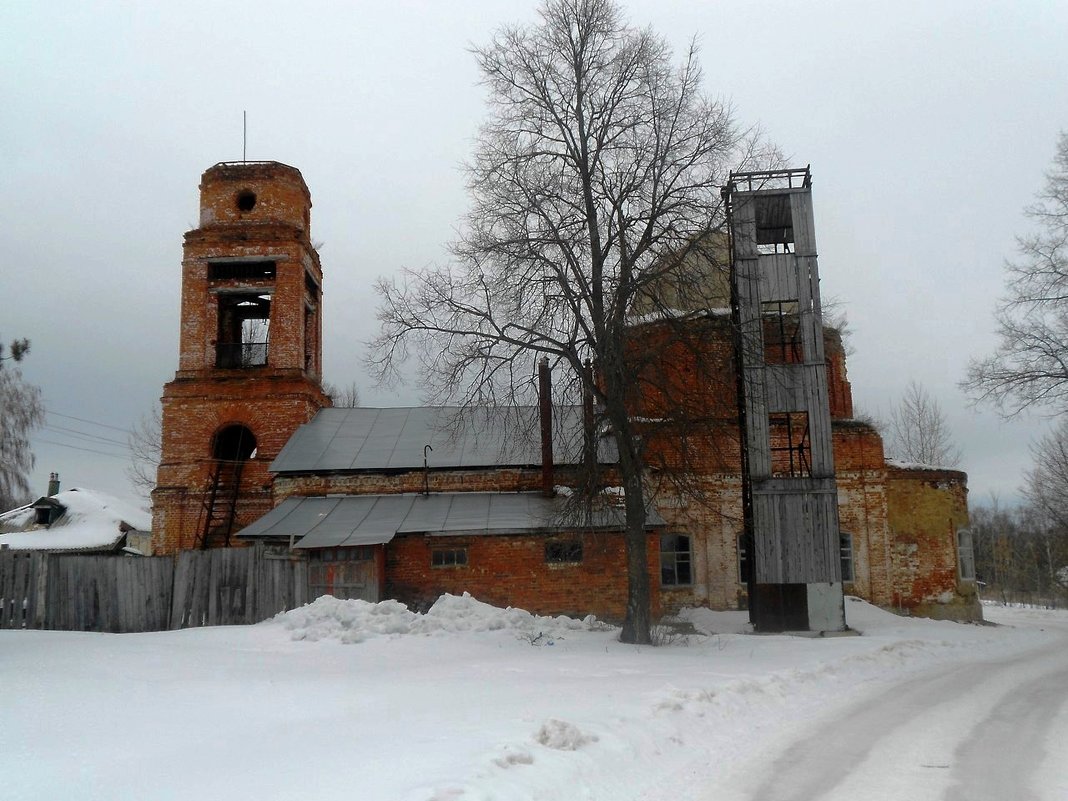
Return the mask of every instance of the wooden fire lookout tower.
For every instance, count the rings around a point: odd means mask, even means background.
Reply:
[[[845,627],[839,544],[838,508],[811,192],[811,175],[807,168],[732,174],[723,192],[727,207],[731,252],[731,284],[743,449],[743,492],[745,534],[751,567],[749,579],[750,617],[757,631],[811,630],[842,631]]]

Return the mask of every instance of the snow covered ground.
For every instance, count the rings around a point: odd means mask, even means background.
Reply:
[[[704,633],[657,648],[620,645],[617,630],[588,621],[536,618],[523,611],[494,609],[469,598],[445,597],[425,616],[390,601],[375,605],[325,599],[260,625],[132,635],[0,631],[0,797],[7,799],[233,799],[351,798],[408,801],[522,801],[526,799],[867,799],[984,798],[982,787],[968,786],[960,771],[1003,773],[1021,788],[1011,799],[1068,799],[1068,614],[988,607],[987,616],[1002,626],[974,626],[895,617],[857,600],[847,600],[847,620],[864,636],[818,639],[746,634],[745,613],[692,612],[689,620]],[[1001,759],[1018,761],[1020,748],[1003,747],[1017,723],[1008,702],[1029,699],[1024,784]]]

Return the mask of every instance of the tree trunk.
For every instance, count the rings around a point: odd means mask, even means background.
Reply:
[[[640,474],[636,482],[626,481],[626,532],[625,536],[628,580],[628,599],[625,618],[620,640],[627,643],[651,644],[650,581],[647,554],[647,535],[645,529],[646,516]],[[633,482],[638,485],[632,488]]]
[[[625,618],[620,640],[627,643],[651,644],[650,580],[647,555],[646,512],[642,462],[639,454],[634,452],[630,446],[637,441],[635,437],[622,437],[619,442],[619,467],[625,494],[625,536],[628,582],[628,598]]]

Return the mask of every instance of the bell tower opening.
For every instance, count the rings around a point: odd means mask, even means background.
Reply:
[[[216,366],[222,368],[246,368],[267,366],[268,357],[271,302],[271,295],[248,292],[220,296],[218,304],[218,330]]]

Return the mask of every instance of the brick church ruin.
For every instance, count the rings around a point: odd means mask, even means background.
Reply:
[[[501,409],[395,408],[333,408],[321,385],[323,270],[310,237],[311,196],[299,171],[274,161],[215,164],[200,179],[200,226],[184,235],[179,369],[163,391],[162,455],[153,502],[153,550],[158,554],[263,541],[279,558],[307,559],[312,593],[425,605],[444,592],[469,592],[483,601],[537,611],[622,618],[627,592],[622,514],[611,486],[580,514],[569,489],[579,484],[592,411],[580,405]],[[810,628],[823,628],[827,592],[852,595],[907,613],[968,620],[980,617],[970,550],[965,473],[886,462],[879,431],[854,417],[843,344],[837,330],[819,327],[819,300],[796,282],[781,283],[750,273],[750,349],[759,349],[757,362],[742,360],[745,386],[758,386],[746,371],[757,363],[762,376],[807,376],[786,379],[794,402],[767,386],[744,402],[747,449],[742,449],[734,352],[739,324],[732,321],[726,276],[709,277],[717,300],[686,311],[686,348],[674,345],[663,320],[635,314],[632,348],[662,348],[659,368],[714,420],[687,465],[690,493],[660,478],[679,448],[678,433],[663,424],[657,392],[640,390],[632,401],[635,419],[642,421],[652,497],[646,540],[655,615],[691,604],[728,610],[799,594],[807,598]],[[810,206],[803,221],[764,244],[754,239],[750,265],[791,263],[815,279]],[[733,208],[774,222],[786,204],[808,204],[808,182],[749,204],[740,193]],[[601,436],[593,449],[604,476],[611,477],[615,454],[611,438]],[[783,534],[782,521],[797,521],[806,534]],[[742,458],[762,460],[743,482]],[[799,486],[815,494],[796,501]]]

